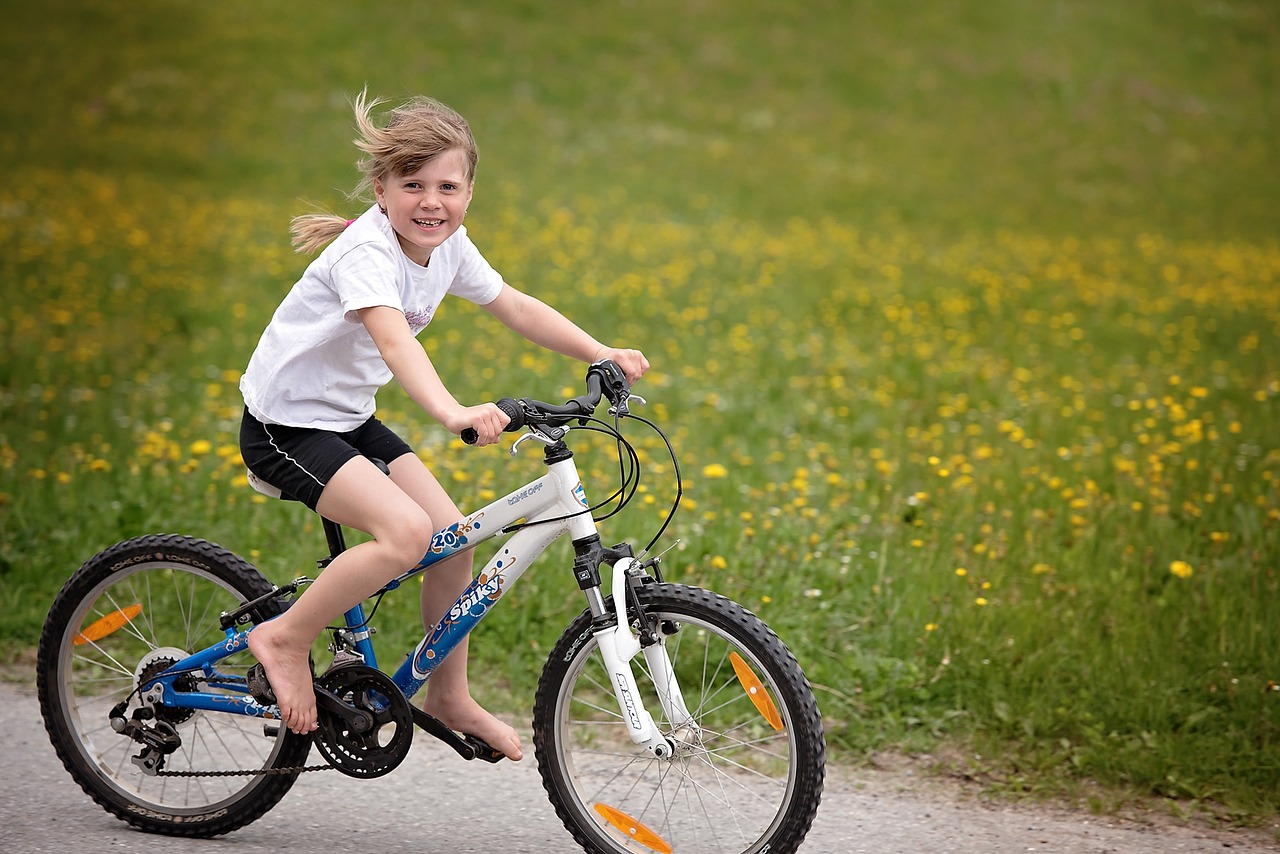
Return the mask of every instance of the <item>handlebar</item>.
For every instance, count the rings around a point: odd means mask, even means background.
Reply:
[[[630,386],[621,368],[609,359],[590,364],[586,376],[587,393],[560,404],[552,404],[527,398],[501,398],[494,404],[511,419],[502,432],[516,432],[530,425],[560,427],[593,414],[603,397],[607,398],[621,416],[627,414],[627,400],[630,396]],[[469,426],[462,431],[461,438],[467,444],[475,444],[479,433]]]

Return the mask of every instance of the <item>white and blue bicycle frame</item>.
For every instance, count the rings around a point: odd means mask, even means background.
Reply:
[[[631,626],[626,610],[628,578],[643,573],[629,548],[603,549],[572,454],[561,442],[554,442],[536,433],[521,439],[537,439],[547,443],[547,474],[436,533],[428,552],[417,565],[385,586],[388,591],[438,563],[506,533],[510,534],[489,562],[391,677],[407,698],[412,698],[446,657],[483,619],[554,540],[570,534],[576,551],[575,572],[593,618],[592,628],[631,740],[659,758],[671,756],[671,747],[642,701],[630,662],[642,652],[665,716],[673,729],[696,725],[686,707],[660,634],[643,643]],[[244,679],[221,674],[215,665],[225,657],[246,650],[248,632],[233,627],[227,628],[225,640],[180,660],[138,689],[143,698],[166,706],[224,712],[271,719],[278,718],[278,707],[261,705],[248,694]],[[346,628],[338,632],[344,645],[371,667],[378,667],[362,603],[344,614]],[[600,565],[612,561],[612,611],[601,593]],[[179,690],[174,684],[178,679],[199,673],[200,684],[227,692]]]

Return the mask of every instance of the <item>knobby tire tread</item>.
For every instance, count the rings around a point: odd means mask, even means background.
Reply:
[[[68,623],[85,597],[113,574],[146,563],[146,555],[153,555],[156,564],[191,564],[212,574],[233,587],[243,602],[269,593],[274,588],[258,570],[228,550],[208,541],[181,535],[155,533],[121,542],[92,557],[71,576],[53,602],[40,637],[37,662],[38,698],[47,733],[63,765],[81,787],[99,805],[122,820],[142,830],[171,836],[205,838],[229,833],[260,818],[283,798],[296,780],[297,774],[265,775],[236,795],[236,800],[209,816],[165,815],[162,807],[136,803],[104,781],[94,770],[91,761],[79,750],[79,739],[72,730],[59,688],[64,644],[68,636]],[[288,739],[276,756],[272,767],[301,766],[310,748],[310,739],[285,732],[279,737]]]
[[[796,732],[799,769],[796,782],[796,793],[786,817],[772,837],[754,850],[766,850],[772,854],[791,854],[801,845],[811,826],[822,794],[825,763],[825,742],[820,715],[811,687],[793,655],[771,629],[753,613],[731,600],[707,590],[679,584],[646,584],[640,591],[641,603],[651,613],[686,614],[719,626],[739,644],[755,653],[767,665],[778,684]],[[600,847],[595,836],[581,828],[579,811],[570,805],[575,796],[556,760],[556,702],[578,648],[586,642],[597,655],[589,611],[584,611],[571,623],[554,646],[543,669],[535,699],[533,721],[535,752],[546,792],[562,822],[582,848],[591,854],[617,854],[619,849]],[[609,610],[613,609],[611,596],[606,601]]]

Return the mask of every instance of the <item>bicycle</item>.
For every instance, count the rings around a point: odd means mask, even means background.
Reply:
[[[551,803],[572,837],[589,852],[795,852],[810,828],[824,787],[825,743],[819,710],[803,671],[780,639],[751,611],[711,591],[664,581],[659,557],[645,557],[675,515],[682,491],[675,451],[658,425],[629,411],[635,401],[618,366],[603,361],[588,368],[586,394],[559,405],[506,398],[497,403],[512,418],[507,431],[525,430],[510,452],[531,441],[542,445],[547,473],[436,533],[423,560],[369,599],[345,613],[343,625],[331,627],[333,662],[315,681],[320,729],[303,737],[279,725],[273,699],[255,686],[246,637],[253,626],[282,612],[307,577],[276,587],[244,560],[214,543],[182,535],[146,535],[115,544],[84,563],[58,593],[42,631],[38,654],[38,695],[46,729],[63,764],[80,786],[105,810],[144,831],[205,838],[233,831],[259,818],[279,802],[302,772],[331,768],[360,779],[390,773],[405,757],[416,726],[447,743],[464,758],[497,761],[502,755],[473,737],[455,733],[408,702],[452,648],[488,614],[551,542],[568,535],[574,546],[573,575],[587,603],[552,648],[537,685],[532,722],[536,761]],[[500,547],[446,615],[390,675],[378,669],[370,622],[382,596],[439,561],[502,536]],[[620,428],[626,418],[649,425],[665,443],[676,472],[675,500],[655,538],[637,556],[630,544],[603,546],[596,523],[626,507],[639,484],[640,457]],[[590,505],[566,438],[579,429],[605,434],[617,443],[621,486],[600,505]],[[341,527],[323,520],[330,551],[321,568],[346,547]],[[327,764],[304,766],[313,743]],[[593,417],[603,395],[613,422]],[[601,568],[612,568],[606,591]]]

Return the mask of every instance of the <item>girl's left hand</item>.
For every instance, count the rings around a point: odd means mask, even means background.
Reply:
[[[604,347],[596,354],[595,361],[608,359],[614,361],[623,371],[630,385],[634,385],[650,368],[649,362],[641,351],[634,349],[624,349]]]

